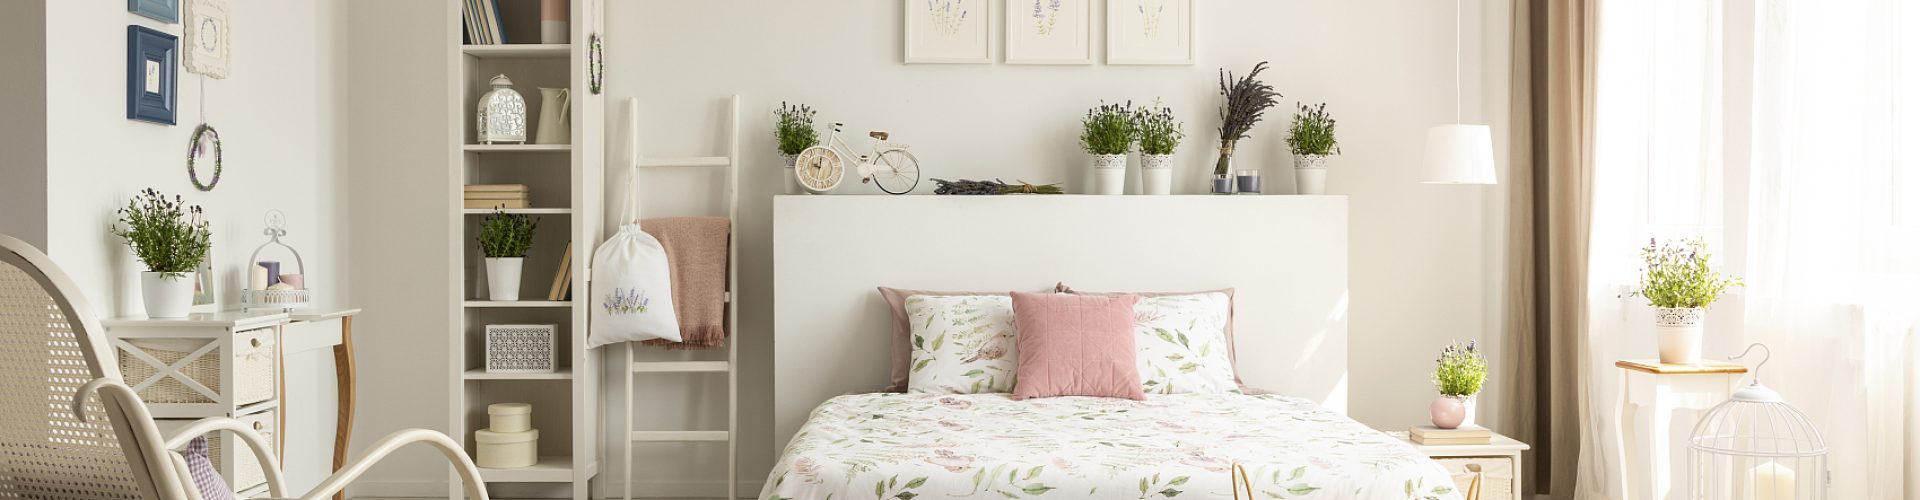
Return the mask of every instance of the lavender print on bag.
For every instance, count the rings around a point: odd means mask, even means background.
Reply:
[[[607,295],[602,305],[608,314],[637,314],[647,312],[649,301],[644,292],[637,289],[626,289],[616,288]]]

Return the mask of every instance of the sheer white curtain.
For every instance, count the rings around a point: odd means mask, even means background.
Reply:
[[[1602,9],[1596,104],[1596,168],[1590,303],[1591,400],[1604,409],[1619,397],[1612,359],[1652,357],[1656,349],[1645,302],[1619,297],[1638,278],[1637,250],[1651,238],[1706,237],[1719,265],[1748,282],[1710,309],[1706,353],[1713,358],[1733,354],[1749,342],[1766,342],[1775,354],[1760,377],[1815,420],[1832,449],[1833,486],[1828,498],[1920,498],[1904,493],[1906,426],[1920,422],[1907,408],[1920,403],[1911,376],[1914,319],[1920,312],[1920,151],[1920,28],[1920,3],[1909,0],[1688,0],[1607,0]],[[1621,471],[1610,469],[1612,415],[1606,414],[1584,447],[1582,491],[1615,499]],[[1692,430],[1678,426],[1673,440]]]

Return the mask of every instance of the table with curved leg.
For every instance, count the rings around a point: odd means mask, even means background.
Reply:
[[[334,444],[332,452],[331,470],[337,471],[346,465],[355,412],[356,390],[356,372],[353,354],[352,333],[353,318],[361,309],[329,309],[299,310],[288,313],[292,322],[286,328],[287,333],[285,341],[290,352],[330,346],[335,363],[337,412]],[[342,491],[334,496],[334,500],[346,500]]]

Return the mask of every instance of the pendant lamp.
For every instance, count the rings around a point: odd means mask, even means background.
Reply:
[[[1460,118],[1460,2],[1455,0],[1455,120],[1453,124],[1441,125],[1430,128],[1427,135],[1421,182],[1431,184],[1497,184],[1496,178],[1490,126],[1462,124]]]

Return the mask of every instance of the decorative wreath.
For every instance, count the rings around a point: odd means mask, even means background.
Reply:
[[[589,80],[590,92],[595,95],[601,94],[604,67],[602,38],[598,33],[590,35],[588,58]]]
[[[220,181],[223,168],[222,163],[222,147],[218,132],[211,125],[203,123],[197,127],[190,138],[189,151],[187,166],[192,182],[197,189],[203,192],[211,191]],[[196,164],[203,153],[201,143],[203,135],[210,136],[213,144],[212,155],[214,171],[210,182],[202,183],[197,173]]]

